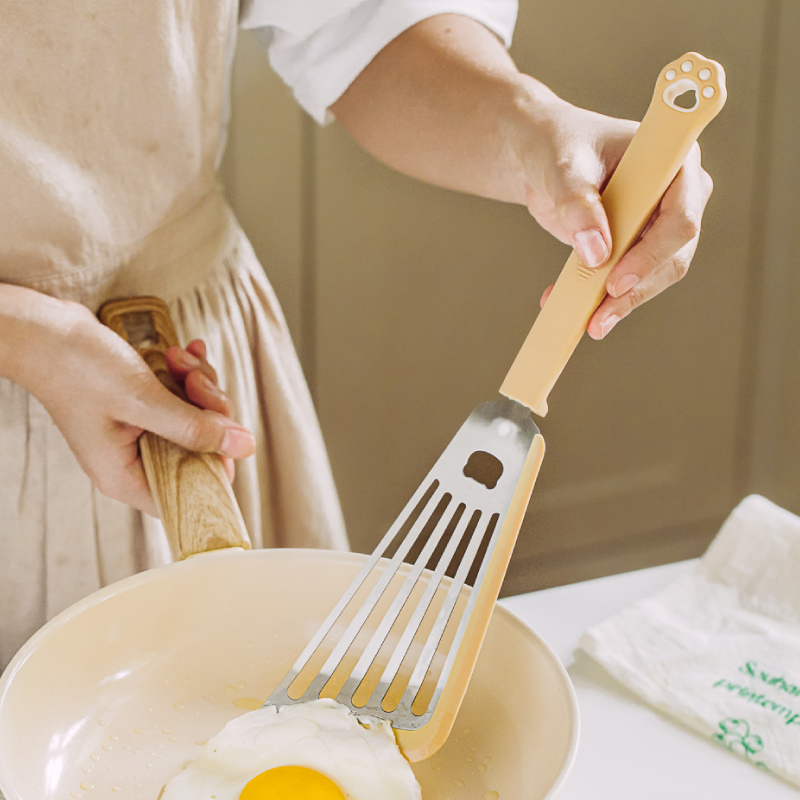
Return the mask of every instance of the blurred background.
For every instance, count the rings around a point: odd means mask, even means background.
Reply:
[[[800,2],[775,0],[604,0],[522,0],[512,53],[520,67],[572,102],[610,115],[642,119],[662,65],[692,49],[717,60],[728,70],[728,105],[701,138],[705,166],[716,182],[693,267],[683,281],[629,317],[600,344],[585,337],[550,397],[550,413],[539,422],[548,450],[503,591],[512,594],[701,555],[735,503],[753,491],[800,513],[800,321],[800,92]],[[228,195],[280,298],[314,394],[354,550],[370,552],[474,406],[493,397],[536,316],[540,294],[559,272],[570,251],[536,226],[526,210],[430,187],[392,172],[361,151],[338,125],[320,129],[303,114],[268,65],[266,54],[251,34],[242,31],[234,68],[233,117],[223,174]]]

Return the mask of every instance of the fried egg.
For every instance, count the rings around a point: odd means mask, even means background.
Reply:
[[[165,785],[161,800],[377,800],[421,800],[421,790],[408,763],[397,746],[394,734],[388,722],[370,717],[357,716],[344,706],[332,700],[321,700],[278,708],[273,706],[246,713],[228,723],[220,733],[209,740],[202,753]]]

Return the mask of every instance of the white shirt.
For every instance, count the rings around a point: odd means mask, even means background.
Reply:
[[[475,19],[497,34],[509,47],[517,14],[517,0],[241,0],[240,27],[252,29],[267,49],[272,67],[293,91],[298,101],[313,118],[322,124],[332,119],[328,109],[383,47],[405,30],[424,19],[443,13],[458,13]]]

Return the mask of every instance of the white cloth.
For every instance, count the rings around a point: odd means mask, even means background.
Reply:
[[[747,498],[736,508],[694,570],[651,598],[645,599],[584,633],[581,647],[642,699],[763,769],[800,787],[800,552],[800,518],[755,495]]]
[[[333,119],[327,110],[385,45],[416,23],[437,14],[456,13],[474,18],[495,32],[509,47],[517,15],[517,0],[250,0],[243,0],[240,16],[240,26],[253,29],[267,48],[272,67],[291,88],[301,105],[320,123]]]

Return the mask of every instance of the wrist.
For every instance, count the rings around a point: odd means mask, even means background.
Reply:
[[[59,351],[77,325],[84,324],[87,318],[92,316],[90,311],[79,304],[57,299],[28,288],[5,284],[0,286],[0,375],[19,384],[38,398],[53,372],[54,363],[59,360]]]
[[[508,148],[513,158],[516,184],[515,189],[516,202],[526,205],[530,186],[530,176],[541,172],[543,167],[553,162],[559,156],[554,147],[559,139],[559,121],[571,106],[541,82],[528,75],[520,74],[515,89],[507,123]]]

